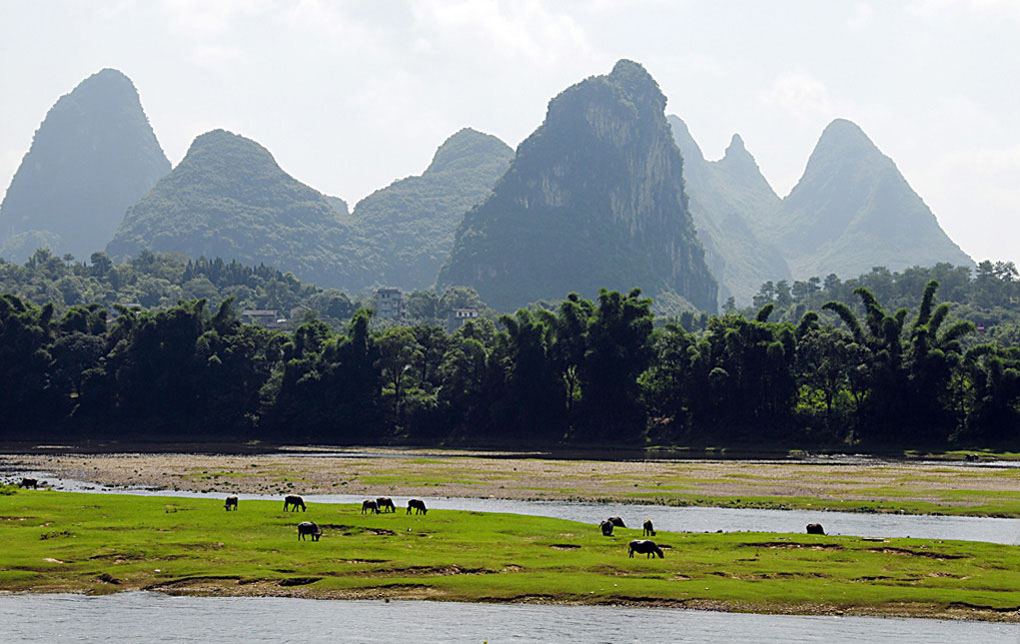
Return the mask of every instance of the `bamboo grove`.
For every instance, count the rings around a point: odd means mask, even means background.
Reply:
[[[519,446],[690,445],[909,446],[1010,445],[1020,437],[1020,348],[980,343],[970,321],[949,322],[949,304],[936,304],[937,280],[926,285],[915,313],[886,311],[866,287],[853,291],[865,311],[859,316],[850,302],[831,301],[791,322],[771,322],[772,302],[749,318],[733,313],[708,318],[703,328],[691,333],[675,323],[656,325],[649,300],[637,289],[627,294],[602,290],[595,302],[571,294],[553,310],[520,310],[493,322],[472,320],[452,334],[429,324],[373,330],[370,310],[359,309],[340,333],[311,317],[291,333],[240,323],[231,298],[212,311],[201,298],[158,310],[138,311],[119,307],[113,317],[100,305],[74,306],[57,318],[52,304],[37,306],[8,293],[0,298],[0,441],[27,438],[302,442],[334,444],[459,444]]]

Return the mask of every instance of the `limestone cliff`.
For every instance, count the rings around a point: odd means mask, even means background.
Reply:
[[[454,248],[438,277],[438,286],[472,285],[488,304],[507,311],[539,299],[560,299],[573,290],[590,297],[601,287],[625,291],[638,286],[651,296],[663,293],[678,295],[703,310],[716,310],[717,284],[705,263],[704,252],[695,231],[683,189],[683,162],[663,112],[666,101],[658,86],[641,65],[621,59],[609,75],[591,77],[563,91],[550,102],[544,123],[520,145],[510,167],[488,199],[468,212],[457,232]]]

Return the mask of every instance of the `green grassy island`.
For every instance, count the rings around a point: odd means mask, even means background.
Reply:
[[[282,501],[241,501],[238,512],[225,512],[222,499],[86,494],[45,491],[18,491],[0,497],[0,590],[11,592],[75,592],[99,594],[142,589],[192,595],[287,596],[331,599],[390,598],[493,602],[543,602],[573,604],[627,604],[780,613],[925,616],[1020,621],[1020,569],[1016,566],[1018,547],[976,542],[760,533],[659,533],[653,538],[665,550],[665,559],[626,556],[629,540],[642,538],[640,529],[617,528],[614,537],[603,537],[597,526],[556,519],[519,515],[431,509],[425,516],[408,515],[402,507],[394,514],[364,514],[355,505],[309,504],[307,512],[284,512]],[[297,523],[314,520],[323,531],[320,542],[298,540]]]

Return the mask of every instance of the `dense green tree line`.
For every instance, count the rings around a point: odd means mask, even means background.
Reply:
[[[217,307],[228,298],[233,298],[235,310],[256,309],[272,310],[286,317],[300,307],[336,330],[344,327],[358,308],[372,306],[371,295],[350,296],[336,289],[324,289],[300,281],[292,275],[264,265],[251,266],[218,258],[192,260],[178,254],[143,251],[135,258],[116,266],[104,252],[93,253],[89,263],[76,261],[72,256],[57,257],[45,249],[38,249],[22,266],[0,258],[0,293],[12,293],[22,299],[40,305],[51,303],[58,317],[73,307],[97,304],[111,312],[116,304],[137,305],[144,309],[169,308],[184,300],[206,299],[208,307]],[[406,299],[409,320],[443,325],[453,308],[473,308],[494,320],[496,316],[471,288],[457,286],[440,293],[424,290],[408,293]],[[386,326],[387,322],[375,318],[373,327]],[[302,321],[303,315],[297,315],[294,326]]]
[[[973,322],[950,320],[950,304],[936,302],[939,286],[934,279],[924,286],[914,310],[887,311],[868,288],[856,287],[851,301],[831,301],[795,321],[775,321],[776,304],[769,302],[750,318],[733,313],[707,318],[703,330],[689,331],[674,322],[655,328],[650,301],[637,290],[625,294],[603,290],[594,302],[571,294],[553,310],[520,310],[495,322],[483,319],[469,322],[452,334],[429,324],[372,328],[370,310],[359,309],[339,331],[311,318],[289,333],[240,323],[232,298],[212,307],[202,298],[160,310],[136,311],[117,305],[115,317],[100,305],[72,306],[58,317],[52,304],[36,305],[9,293],[0,297],[0,439],[24,437],[266,440],[276,442],[550,445],[753,444],[778,441],[806,445],[894,445],[1009,444],[1020,438],[1020,347],[964,341],[976,335]]]
[[[876,299],[892,310],[916,305],[918,295],[932,279],[938,281],[941,299],[954,304],[949,317],[954,320],[968,320],[974,323],[978,332],[970,341],[986,340],[1005,345],[1020,344],[1016,331],[1020,318],[1020,274],[1013,262],[985,260],[975,268],[941,263],[931,267],[915,266],[896,273],[883,267],[875,267],[869,272],[844,281],[834,274],[791,283],[784,280],[763,283],[749,308],[741,312],[750,315],[771,302],[776,308],[773,318],[795,322],[809,310],[818,310],[828,301],[846,302],[859,314],[865,313],[864,304],[853,295],[858,287],[867,288]],[[731,300],[723,307],[726,312],[737,311]]]

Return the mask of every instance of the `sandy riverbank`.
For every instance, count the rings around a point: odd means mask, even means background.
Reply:
[[[563,460],[540,458],[491,457],[465,452],[359,450],[327,456],[304,452],[253,455],[157,454],[65,455],[0,455],[0,469],[16,475],[16,471],[47,471],[59,477],[85,480],[109,486],[130,486],[224,493],[274,493],[394,495],[563,500],[581,500],[760,507],[830,507],[834,509],[856,509],[846,504],[866,504],[865,510],[949,513],[1019,516],[1020,469],[971,464],[865,461],[811,462],[705,460],[675,462],[643,461]]]

